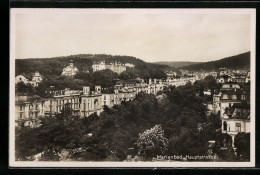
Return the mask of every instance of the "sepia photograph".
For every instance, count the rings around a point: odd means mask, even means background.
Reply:
[[[256,13],[255,9],[176,9],[172,8],[162,9],[144,9],[64,8],[10,8],[10,60],[9,163],[9,167],[255,167],[255,65]]]

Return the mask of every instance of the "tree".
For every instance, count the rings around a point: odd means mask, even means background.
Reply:
[[[150,159],[157,156],[158,155],[162,155],[166,152],[168,144],[168,140],[164,137],[164,131],[163,131],[161,126],[159,125],[155,125],[154,127],[150,129],[145,131],[141,134],[139,134],[139,138],[137,142],[136,143],[138,151],[138,154],[146,159]]]
[[[234,161],[236,160],[235,153],[232,146],[232,137],[230,135],[219,132],[216,137],[215,144],[215,145],[212,151],[213,151],[213,153],[217,154],[218,157],[223,161]]]
[[[34,91],[33,87],[30,83],[26,84],[23,82],[19,82],[15,85],[16,93],[34,93]]]
[[[236,147],[236,151],[238,157],[239,156],[241,161],[250,161],[250,133],[238,133],[235,137],[234,142],[234,146]]]

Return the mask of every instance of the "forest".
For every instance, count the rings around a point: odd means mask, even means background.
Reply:
[[[197,64],[181,67],[178,68],[181,69],[192,71],[202,71],[200,70],[209,71],[216,71],[220,68],[237,69],[249,69],[250,67],[250,52],[246,52],[241,54],[225,58],[216,61],[212,61],[204,63]]]
[[[39,71],[45,78],[49,79],[54,76],[60,76],[64,68],[68,66],[71,60],[73,61],[74,65],[78,68],[80,73],[87,72],[92,72],[92,65],[94,61],[104,61],[107,63],[111,63],[116,61],[123,63],[131,63],[135,65],[134,69],[129,69],[123,74],[132,74],[136,77],[143,78],[161,78],[165,77],[164,71],[173,69],[166,65],[160,65],[149,63],[147,63],[140,59],[134,57],[128,56],[116,56],[100,54],[95,55],[87,54],[82,54],[78,55],[74,55],[61,57],[47,58],[43,58],[21,59],[15,59],[15,69],[16,67],[15,74],[16,76],[22,74],[28,75],[37,71]]]
[[[16,160],[35,160],[35,154],[41,154],[40,161],[60,161],[64,160],[68,161],[152,161],[158,155],[209,155],[208,140],[216,140],[215,147],[211,149],[218,157],[217,161],[247,161],[249,158],[249,149],[244,149],[245,145],[249,143],[249,138],[248,134],[240,135],[240,139],[235,141],[238,151],[239,156],[235,156],[230,144],[231,138],[229,135],[220,133],[221,121],[218,115],[206,116],[206,108],[204,104],[204,97],[196,94],[202,89],[218,87],[218,85],[210,77],[198,82],[193,85],[189,83],[187,85],[178,87],[172,86],[164,90],[163,94],[156,96],[152,94],[139,93],[134,100],[128,102],[124,102],[111,108],[104,106],[104,110],[100,116],[93,114],[86,118],[80,118],[72,115],[70,107],[65,107],[62,113],[51,118],[47,117],[41,119],[41,126],[37,128],[16,128],[15,140],[16,150],[15,152]],[[222,150],[223,145],[228,149]]]

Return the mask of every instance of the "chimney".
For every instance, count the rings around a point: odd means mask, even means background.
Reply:
[[[152,81],[150,77],[149,80],[149,84],[152,84]]]
[[[83,94],[85,95],[89,95],[90,91],[90,87],[88,86],[83,86]]]
[[[95,86],[95,92],[101,93],[101,86]]]

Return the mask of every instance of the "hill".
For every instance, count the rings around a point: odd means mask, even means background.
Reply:
[[[229,57],[224,58],[219,60],[203,63],[186,66],[180,67],[178,68],[181,69],[192,71],[198,71],[202,70],[209,71],[215,71],[219,69],[220,68],[236,69],[249,69],[250,67],[250,52],[246,52],[241,54]]]
[[[104,61],[104,60],[108,63],[116,61],[123,63],[131,63],[135,65],[134,69],[127,70],[126,72],[134,72],[137,77],[144,78],[160,78],[165,77],[164,71],[170,68],[169,66],[165,65],[160,65],[149,63],[147,63],[140,59],[130,56],[116,56],[101,54],[91,55],[93,54],[79,54],[77,55],[65,56],[61,57],[45,58],[39,58],[17,59],[15,61],[16,75],[23,74],[29,74],[33,72],[38,71],[44,76],[48,78],[48,77],[53,76],[60,76],[62,72],[64,67],[68,66],[71,60],[73,60],[74,64],[79,70],[79,72],[84,72],[87,70],[91,72],[92,70],[92,65],[94,61]]]
[[[182,61],[168,61],[170,62],[165,61],[161,61],[159,62],[154,62],[155,64],[164,65],[168,65],[168,66],[177,68],[191,65],[202,63],[203,62],[196,62]]]

